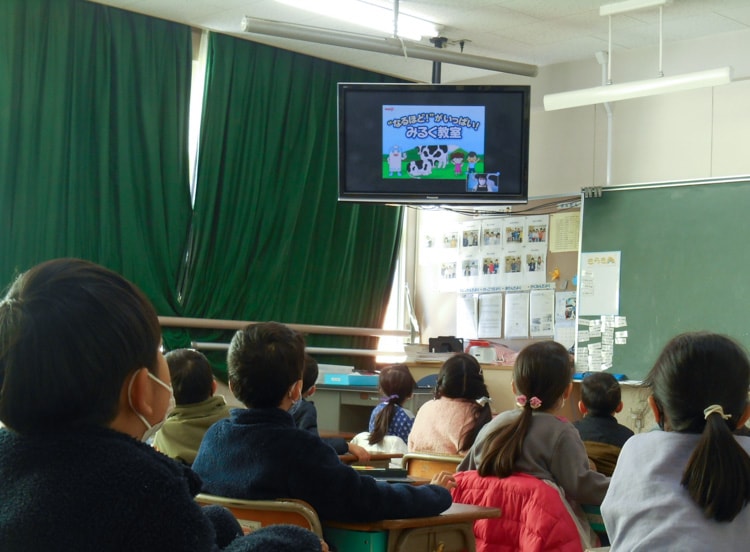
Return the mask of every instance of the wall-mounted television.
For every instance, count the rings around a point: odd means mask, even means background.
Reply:
[[[524,203],[528,201],[528,171],[530,86],[427,84],[338,83],[339,201],[389,203],[397,204],[470,205]]]

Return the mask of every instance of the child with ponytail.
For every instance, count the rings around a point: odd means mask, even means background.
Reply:
[[[750,532],[750,438],[732,434],[749,418],[748,389],[750,382],[750,362],[745,351],[729,337],[711,333],[688,333],[676,336],[665,347],[644,382],[652,393],[648,400],[661,431],[653,431],[632,437],[624,445],[601,511],[613,550],[746,550]]]
[[[370,418],[368,445],[376,445],[382,442],[386,436],[391,435],[399,437],[406,444],[413,424],[414,414],[403,406],[404,402],[411,397],[416,386],[416,382],[407,366],[402,363],[385,367],[380,372],[379,385],[384,397],[380,404],[374,408]]]
[[[494,476],[504,478],[519,473],[535,477],[557,487],[578,528],[582,543],[595,542],[585,515],[580,508],[580,504],[601,505],[609,484],[609,477],[591,469],[585,447],[576,428],[559,414],[571,392],[574,368],[566,347],[553,341],[533,342],[520,352],[514,365],[512,386],[518,408],[501,413],[483,427],[474,444],[459,466],[458,471],[476,470],[480,477]]]

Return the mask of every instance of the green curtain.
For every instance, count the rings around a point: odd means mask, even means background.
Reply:
[[[209,56],[190,253],[183,288],[185,316],[348,326],[380,327],[386,309],[400,237],[401,209],[392,206],[337,204],[337,82],[395,82],[389,77],[227,36],[211,34]],[[373,345],[372,340],[308,338],[308,344]],[[219,339],[218,334],[203,334],[203,339]]]
[[[179,313],[175,285],[184,254],[191,213],[189,190],[187,136],[192,54],[191,28],[83,1],[65,0],[1,0],[0,7],[0,252],[0,285],[5,286],[18,273],[43,260],[64,256],[82,257],[106,265],[137,283],[151,298],[160,314]]]

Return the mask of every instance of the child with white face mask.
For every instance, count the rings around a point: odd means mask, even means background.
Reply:
[[[121,276],[101,266],[79,259],[57,259],[39,265],[18,277],[0,303],[0,420],[7,427],[0,429],[0,545],[3,551],[93,550],[155,552],[167,550],[214,551],[250,551],[252,535],[243,538],[241,528],[228,511],[219,507],[200,508],[194,501],[202,482],[191,470],[142,443],[165,418],[172,400],[169,372],[160,348],[161,330],[156,312],[144,294]],[[321,550],[320,539],[312,538],[312,550]]]

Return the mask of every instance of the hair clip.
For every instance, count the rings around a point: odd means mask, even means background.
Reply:
[[[516,404],[517,406],[522,408],[526,405],[527,399],[525,395],[518,395],[516,398]]]
[[[483,407],[492,402],[492,398],[484,396],[476,400],[476,403]]]

